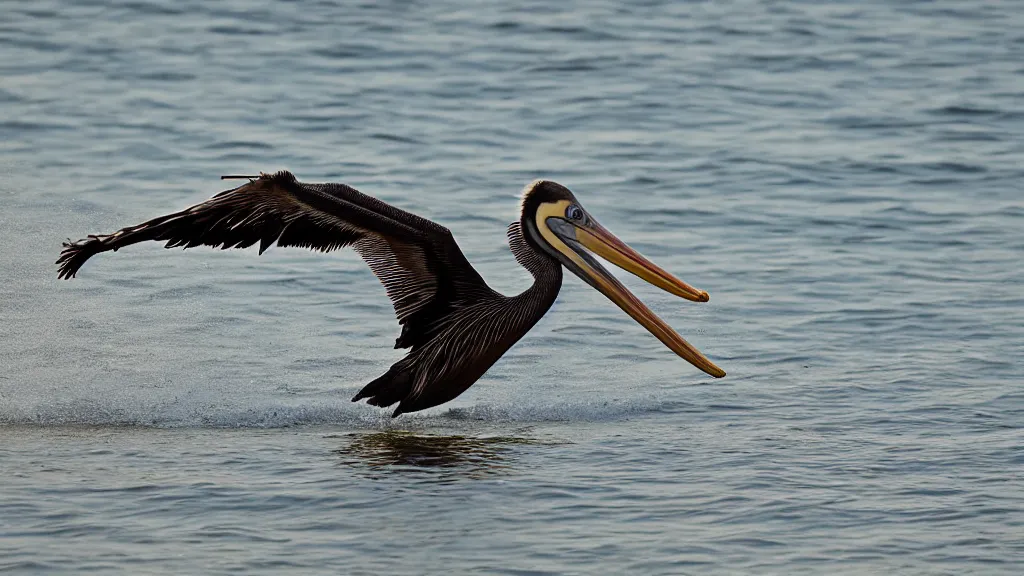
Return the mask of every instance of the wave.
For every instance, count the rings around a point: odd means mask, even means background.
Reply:
[[[87,399],[75,399],[23,406],[0,403],[0,425],[65,426],[113,426],[170,428],[282,428],[297,426],[336,426],[359,429],[422,428],[454,426],[459,427],[480,423],[602,422],[648,413],[677,412],[680,403],[671,401],[619,399],[568,400],[537,404],[508,403],[443,406],[393,419],[388,411],[338,398],[286,402],[279,399],[246,399],[235,406],[222,401],[200,400],[148,405],[136,399],[99,402]]]

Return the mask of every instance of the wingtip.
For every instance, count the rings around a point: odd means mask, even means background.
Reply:
[[[58,279],[67,280],[74,278],[79,270],[87,260],[103,250],[99,248],[101,241],[96,235],[90,235],[86,238],[75,242],[69,240],[61,244],[63,248],[60,255],[55,263],[58,267]]]

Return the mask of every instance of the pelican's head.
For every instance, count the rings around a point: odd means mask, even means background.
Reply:
[[[562,263],[565,267],[602,293],[653,334],[668,347],[699,369],[715,377],[725,377],[725,372],[709,360],[658,317],[601,265],[591,254],[596,255],[675,295],[696,302],[708,302],[708,292],[694,288],[651,262],[617,238],[595,220],[579,203],[570,190],[555,182],[539,180],[531,184],[524,190],[521,205],[521,228],[527,240]]]

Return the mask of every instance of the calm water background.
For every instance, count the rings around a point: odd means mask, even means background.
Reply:
[[[600,2],[464,5],[451,2],[78,2],[5,2],[0,49],[0,569],[26,573],[669,574],[1019,574],[1024,556],[1024,367],[1024,6],[1019,2],[715,2]],[[59,283],[53,264],[62,240],[115,229],[187,206],[226,188],[217,176],[285,168],[307,181],[341,181],[451,227],[468,257],[495,288],[514,294],[531,282],[509,254],[503,235],[522,185],[540,176],[566,183],[606,226],[669,270],[712,294],[710,304],[691,304],[624,277],[650,306],[730,373],[715,382],[676,357],[600,295],[571,276],[551,313],[471,390],[450,404],[396,420],[348,398],[402,354],[390,348],[399,331],[382,288],[353,253],[165,251],[158,244],[138,246],[92,260],[75,281]]]

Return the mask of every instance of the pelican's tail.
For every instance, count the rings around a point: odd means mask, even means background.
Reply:
[[[407,397],[411,391],[413,379],[410,371],[399,362],[392,366],[388,371],[365,386],[352,398],[353,402],[368,398],[368,404],[381,407],[386,407],[401,401]],[[400,406],[391,416],[395,417],[402,413]]]

